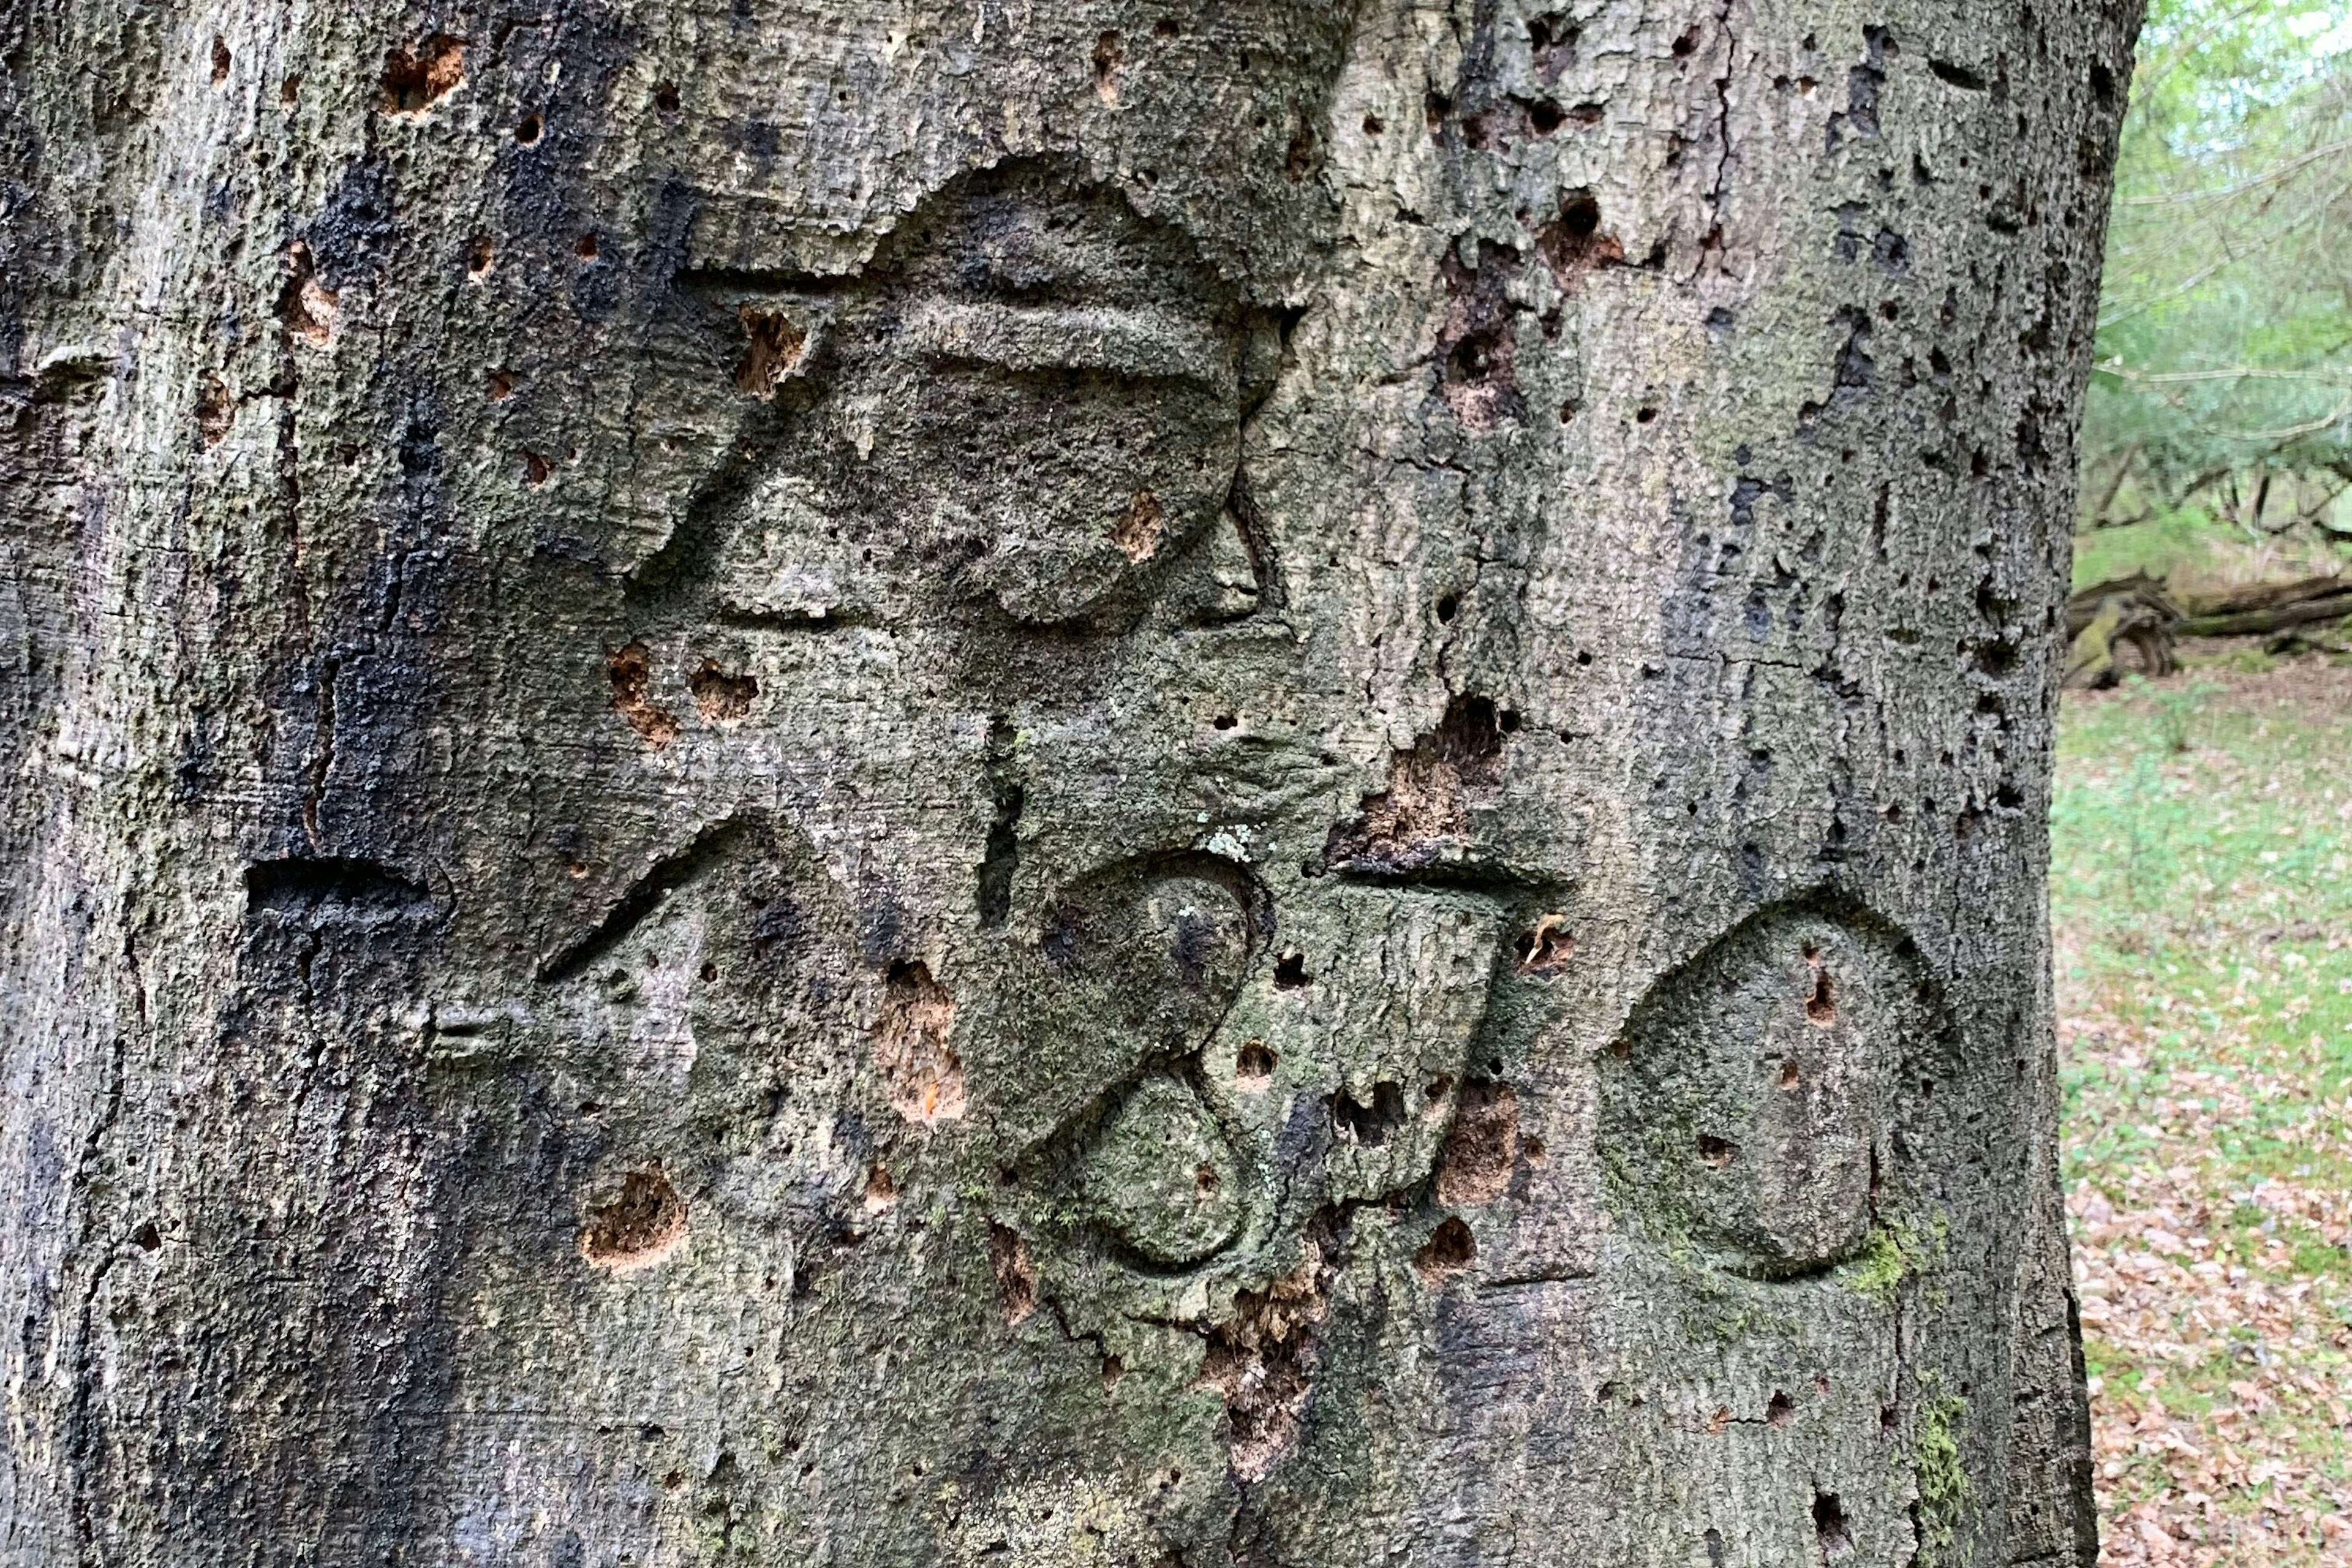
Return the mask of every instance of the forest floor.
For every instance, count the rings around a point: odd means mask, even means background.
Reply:
[[[2052,886],[2066,1100],[2065,1169],[2091,1382],[2105,1564],[2352,1564],[2352,671],[2314,658],[2281,664],[2241,650],[2207,658],[2172,679],[2102,694],[2069,694],[2062,715]]]

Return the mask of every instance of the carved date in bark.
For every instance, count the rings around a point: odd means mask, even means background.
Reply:
[[[656,391],[631,483],[640,510],[660,515],[664,543],[634,574],[645,609],[674,607],[753,625],[912,620],[958,605],[992,605],[1016,624],[1045,626],[1137,605],[1179,580],[1194,614],[1234,615],[1252,607],[1258,589],[1236,500],[1243,417],[1265,389],[1279,350],[1276,316],[1246,307],[1179,230],[1139,216],[1123,196],[1053,161],[1019,160],[952,184],[897,227],[867,266],[845,279],[707,267],[684,273],[647,367]]]

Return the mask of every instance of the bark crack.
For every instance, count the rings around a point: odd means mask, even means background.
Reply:
[[[1717,22],[1727,45],[1722,74],[1715,79],[1718,155],[1707,202],[1715,233],[1719,235],[1722,222],[1722,205],[1726,194],[1732,151],[1730,88],[1734,74],[1738,43],[1730,23],[1736,0],[1724,0]]]
[[[334,688],[340,670],[340,660],[331,657],[323,661],[317,682],[316,710],[313,742],[309,766],[301,816],[306,834],[313,853],[323,853],[324,848],[320,822],[320,809],[334,759],[336,716]]]

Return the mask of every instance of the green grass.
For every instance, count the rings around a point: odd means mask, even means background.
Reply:
[[[2077,1229],[2086,1289],[2117,1296],[2116,1316],[2085,1331],[2103,1443],[2103,1500],[2112,1517],[2140,1505],[2191,1521],[2229,1563],[2325,1563],[2351,1538],[2326,1516],[2352,1509],[2343,1410],[2352,1393],[2352,1270],[2342,1227],[2352,1181],[2352,673],[2305,663],[2264,675],[2203,669],[2167,682],[2068,702],[2062,717],[2053,829],[2052,900],[2067,1023],[2065,1172],[2079,1215],[2094,1192],[2115,1216]],[[2179,1434],[2194,1454],[2148,1444],[2147,1421]]]

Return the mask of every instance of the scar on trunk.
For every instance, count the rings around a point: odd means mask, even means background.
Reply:
[[[875,1037],[876,1061],[887,1084],[890,1106],[907,1121],[927,1125],[962,1118],[965,1111],[965,1082],[960,1062],[950,1044],[956,1007],[952,996],[920,961],[893,966]]]
[[[1458,1216],[1449,1216],[1435,1228],[1426,1244],[1415,1254],[1414,1269],[1425,1284],[1434,1288],[1452,1276],[1466,1271],[1475,1259],[1475,1241],[1466,1223]]]
[[[1236,1293],[1234,1319],[1211,1330],[1200,1382],[1219,1391],[1225,1400],[1230,1441],[1229,1462],[1234,1476],[1244,1481],[1262,1480],[1297,1436],[1319,1359],[1313,1331],[1326,1318],[1328,1279],[1322,1249],[1311,1241],[1298,1268],[1271,1282],[1263,1291]]]
[[[1326,844],[1325,864],[1335,868],[1391,873],[1413,870],[1436,858],[1448,844],[1460,842],[1468,832],[1466,807],[1471,793],[1501,784],[1506,741],[1493,702],[1484,697],[1455,697],[1437,728],[1418,738],[1413,747],[1392,757],[1388,789],[1365,798],[1356,819],[1334,826]]]
[[[652,1267],[675,1252],[688,1233],[687,1205],[657,1163],[626,1174],[617,1196],[590,1208],[579,1240],[582,1253],[591,1264],[620,1275]]]
[[[988,1240],[990,1258],[1003,1320],[1007,1326],[1017,1326],[1034,1311],[1036,1304],[1036,1275],[1024,1240],[1011,1228],[991,1221]]]
[[[425,40],[415,52],[400,47],[388,51],[381,83],[381,106],[389,112],[417,115],[464,81],[464,42],[448,35],[436,34]]]
[[[759,690],[756,679],[750,674],[730,675],[723,671],[714,659],[707,658],[688,679],[688,686],[699,714],[705,721],[717,723],[736,723],[747,716]]]
[[[607,671],[611,688],[611,705],[652,748],[660,749],[674,741],[680,731],[677,717],[650,700],[652,679],[648,650],[642,642],[633,642],[607,656]]]
[[[1494,1202],[1508,1191],[1519,1152],[1518,1116],[1515,1092],[1508,1086],[1473,1081],[1463,1086],[1456,1118],[1441,1157],[1436,1189],[1440,1203],[1448,1205],[1477,1205]]]

